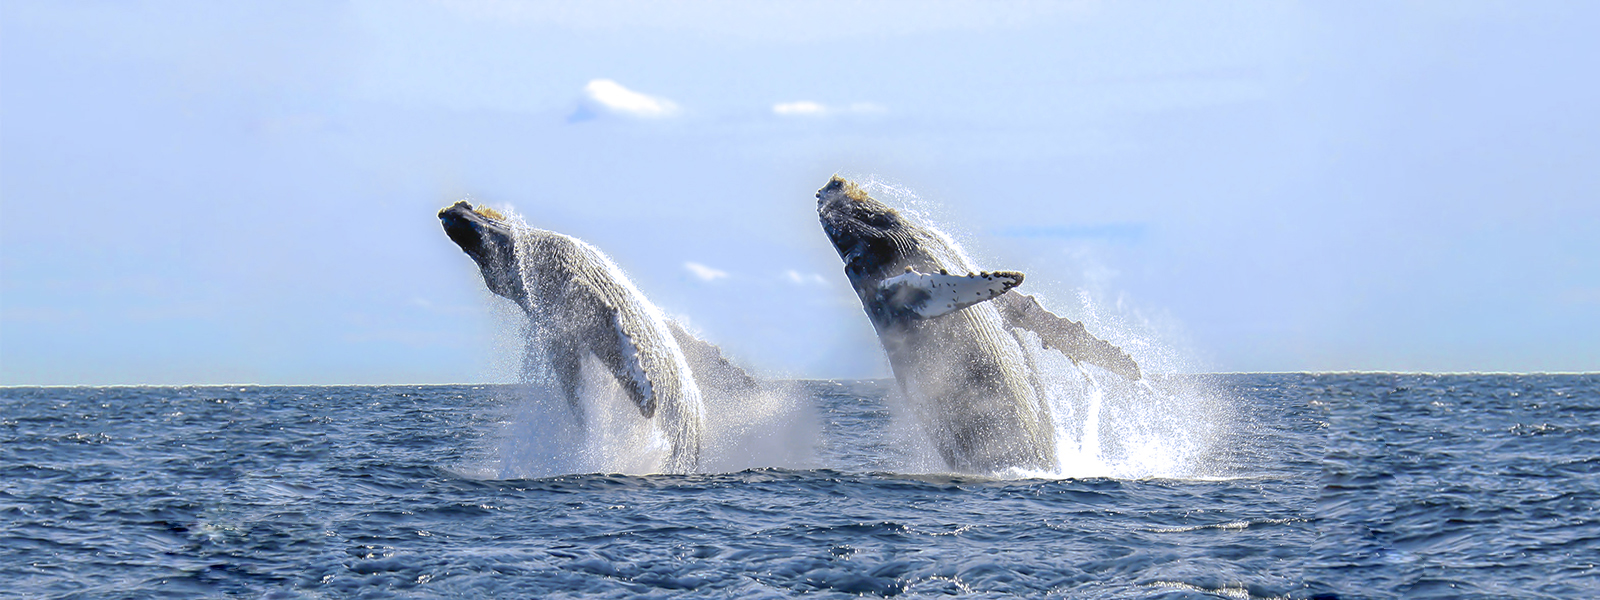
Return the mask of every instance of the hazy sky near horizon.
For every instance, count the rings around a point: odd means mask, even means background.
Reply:
[[[1600,5],[1578,2],[678,2],[23,2],[0,0],[0,384],[397,383],[497,381],[507,378],[508,305],[487,293],[472,262],[442,234],[435,211],[460,198],[514,210],[532,225],[578,236],[607,252],[654,302],[766,377],[875,377],[889,370],[816,218],[813,194],[834,172],[906,190],[989,268],[1020,269],[1052,308],[1094,327],[1160,371],[1600,371],[1600,51]]]

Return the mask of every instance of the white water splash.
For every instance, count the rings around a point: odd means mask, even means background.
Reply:
[[[1032,275],[1018,292],[1033,294],[1047,307],[1065,317],[1084,322],[1095,336],[1117,343],[1143,367],[1146,377],[1135,383],[1091,366],[1076,364],[1058,351],[1044,348],[1034,333],[1018,330],[1018,339],[1055,422],[1058,467],[1052,473],[1013,469],[999,475],[1006,477],[1042,477],[1191,478],[1212,476],[1208,455],[1231,418],[1227,404],[1218,394],[1191,378],[1179,378],[1163,375],[1187,363],[1172,346],[1161,343],[1149,329],[1130,325],[1146,320],[1127,309],[1120,300],[1112,305],[1096,302],[1089,290],[1075,290],[1070,296],[1077,306],[1057,306],[1037,290],[1052,287]],[[869,176],[861,178],[860,187],[945,243],[950,252],[940,259],[974,272],[1008,265],[980,265],[951,232],[935,224],[936,217],[945,217],[943,206],[923,200],[907,187]]]
[[[577,411],[566,400],[547,354],[549,336],[574,335],[559,323],[537,321],[516,310],[512,330],[522,333],[520,384],[511,388],[493,467],[486,469],[501,478],[525,478],[577,473],[657,474],[670,465],[673,448],[692,443],[699,453],[699,472],[720,472],[778,464],[803,467],[813,466],[817,433],[814,417],[785,386],[771,385],[733,391],[722,381],[699,381],[662,310],[649,301],[614,262],[587,242],[571,239],[604,276],[618,284],[653,331],[654,351],[663,353],[680,386],[676,402],[659,402],[653,417],[645,418],[612,373],[591,354],[582,359]],[[518,265],[525,284],[536,279],[536,270],[550,263],[549,257],[535,256],[525,238],[517,244]],[[627,373],[639,389],[661,389],[634,367]],[[505,211],[519,237],[532,230],[511,210]],[[644,351],[624,338],[623,353]]]
[[[1045,305],[1070,318],[1084,321],[1094,334],[1122,345],[1145,369],[1146,379],[1136,383],[1072,361],[1055,350],[1044,349],[1033,333],[1019,332],[1016,360],[1026,362],[1050,411],[1056,438],[1056,467],[1046,473],[1013,469],[996,475],[1007,478],[1203,478],[1216,476],[1207,466],[1213,443],[1228,425],[1227,403],[1194,380],[1163,375],[1176,363],[1173,350],[1145,332],[1131,332],[1121,303],[1100,303],[1085,289],[1064,296],[1077,302],[1064,307],[1037,293],[1041,283],[1036,276],[1027,284]],[[670,438],[650,420],[643,419],[610,374],[597,365],[586,365],[582,395],[591,424],[578,427],[537,349],[544,345],[531,341],[515,396],[508,404],[496,465],[489,470],[501,477],[527,477],[596,472],[650,473],[658,471]],[[701,471],[718,473],[765,466],[815,467],[819,428],[810,398],[768,386],[761,393],[732,397],[704,393],[705,425]],[[893,419],[886,434],[905,455],[884,465],[901,472],[939,472],[945,469],[911,405],[898,399],[890,402]],[[905,188],[871,180],[862,187],[908,216],[946,244],[949,262],[977,272],[979,266],[955,236],[932,224],[929,216],[940,211]],[[524,340],[544,335],[517,312]],[[642,299],[622,272],[607,259],[607,268]],[[664,321],[661,310],[649,304],[650,315]]]
[[[1092,376],[1080,366],[1079,371],[1086,382],[1087,396],[1084,401],[1083,419],[1075,428],[1069,405],[1052,396],[1053,414],[1056,428],[1058,460],[1057,474],[1076,477],[1107,476],[1111,474],[1109,466],[1104,463],[1100,438],[1101,416],[1105,395],[1104,390]]]

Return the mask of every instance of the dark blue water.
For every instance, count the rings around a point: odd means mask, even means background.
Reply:
[[[482,466],[495,461],[513,388],[474,386],[378,387],[0,388],[0,596],[54,598],[242,597],[842,597],[864,595],[1103,598],[1315,597],[1372,598],[1591,598],[1600,591],[1600,375],[1218,375],[1195,380],[1231,407],[1225,433],[1211,442],[1204,476],[1170,479],[1002,479],[883,472],[892,454],[885,382],[803,382],[821,422],[814,456],[822,468],[772,468],[693,476],[576,475],[516,480],[484,478]]]

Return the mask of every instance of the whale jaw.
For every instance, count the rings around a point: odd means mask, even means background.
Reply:
[[[516,253],[516,244],[511,225],[500,215],[485,207],[475,208],[467,201],[463,200],[439,211],[438,216],[447,234],[479,267],[487,286],[493,293],[512,300],[527,310],[527,293],[523,285]]]

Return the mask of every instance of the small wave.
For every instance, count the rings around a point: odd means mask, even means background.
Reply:
[[[1302,522],[1307,520],[1296,518],[1287,518],[1283,519],[1270,519],[1252,520],[1189,526],[1149,528],[1145,531],[1156,533],[1177,533],[1190,532],[1208,529],[1229,530],[1241,531],[1254,526],[1267,525],[1284,525]]]
[[[1284,595],[1262,594],[1253,593],[1247,585],[1227,585],[1211,587],[1176,581],[1155,581],[1150,583],[1148,587],[1175,589],[1244,600],[1288,600],[1289,596]]]

